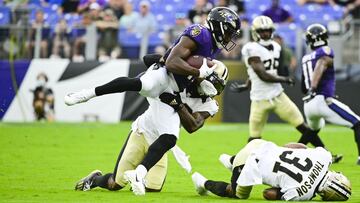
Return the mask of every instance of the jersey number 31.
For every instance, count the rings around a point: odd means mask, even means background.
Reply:
[[[284,173],[291,177],[293,179],[300,183],[302,182],[303,178],[301,174],[300,173],[296,173],[289,169],[290,168],[285,166],[290,165],[291,165],[297,168],[302,171],[306,172],[310,170],[313,165],[312,161],[308,158],[307,158],[303,161],[307,164],[303,165],[299,163],[300,159],[297,157],[295,157],[291,159],[286,156],[293,154],[293,151],[284,151],[279,157],[282,162],[275,162],[274,169],[273,167],[273,172],[277,173],[279,171]]]

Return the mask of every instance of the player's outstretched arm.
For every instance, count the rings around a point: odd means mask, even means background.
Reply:
[[[237,82],[233,82],[230,86],[230,91],[238,93],[245,91],[251,88],[251,83],[250,79],[247,79],[245,83],[243,84],[241,84]]]
[[[170,72],[182,75],[190,75],[198,77],[200,73],[199,69],[197,69],[189,65],[185,60],[191,55],[192,51],[196,49],[197,46],[195,42],[191,39],[189,37],[183,36],[180,40],[178,44],[177,44],[172,48],[171,52],[167,58],[165,63],[166,67]]]
[[[292,79],[293,78],[274,75],[267,73],[263,63],[260,58],[261,57],[250,57],[248,60],[248,62],[251,66],[260,79],[266,82],[275,83],[277,82],[284,83],[292,85],[294,84],[294,80]]]

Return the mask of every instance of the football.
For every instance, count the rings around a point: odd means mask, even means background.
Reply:
[[[306,149],[307,147],[307,146],[301,143],[297,143],[291,142],[286,144],[283,146],[287,148],[298,149]]]
[[[186,61],[188,64],[195,68],[200,69],[201,65],[202,67],[204,57],[199,55],[192,55],[194,56],[190,56]],[[208,57],[207,59],[207,63],[208,67],[212,67],[214,64],[213,60],[212,62]]]
[[[280,188],[276,188],[272,187],[270,188],[268,188],[263,191],[263,197],[268,200],[280,200],[281,196]]]

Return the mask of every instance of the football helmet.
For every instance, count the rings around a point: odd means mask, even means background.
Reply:
[[[308,27],[306,31],[306,41],[307,45],[309,45],[311,49],[315,49],[322,46],[326,46],[328,43],[327,38],[328,40],[328,35],[327,30],[323,25],[319,24],[313,24],[309,26]]]
[[[221,93],[224,89],[227,82],[228,76],[228,69],[225,64],[220,61],[213,59],[212,61],[216,64],[216,68],[214,70],[213,74],[212,74],[205,78],[213,84],[217,91],[217,95],[220,95]]]
[[[240,36],[240,32],[241,24],[240,19],[236,12],[228,8],[224,7],[214,7],[208,15],[206,25],[212,34],[212,36],[215,41],[218,48],[223,47],[225,50],[230,51],[237,45],[233,40]]]
[[[341,173],[332,171],[328,171],[324,178],[321,182],[319,186],[318,192],[324,201],[344,201],[348,200],[351,195],[351,186],[350,182],[347,177],[346,177]]]
[[[254,18],[254,19],[252,22],[251,30],[252,36],[254,40],[264,46],[268,46],[270,45],[273,38],[273,34],[275,30],[275,27],[273,22],[269,17],[261,15]],[[260,33],[264,31],[268,31],[270,32],[270,36],[267,38],[262,37]]]

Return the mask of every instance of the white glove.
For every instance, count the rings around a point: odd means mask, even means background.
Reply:
[[[215,69],[217,64],[213,65],[210,69],[210,67],[208,67],[207,63],[207,59],[205,58],[203,58],[203,63],[199,70],[200,74],[199,72],[199,78],[205,78],[211,74],[213,73],[214,69]]]
[[[217,90],[212,83],[207,80],[203,80],[200,84],[200,87],[204,95],[212,97],[218,94]]]
[[[187,156],[185,152],[179,147],[176,144],[171,150],[175,158],[178,163],[187,173],[191,173],[192,167],[190,162],[189,161],[189,156]]]

